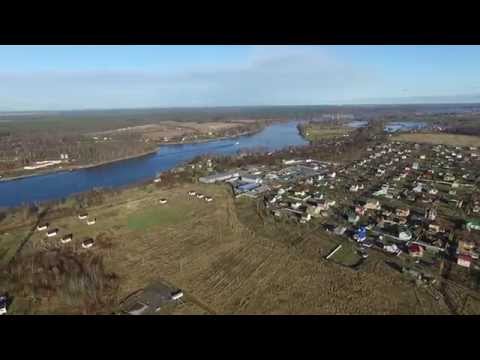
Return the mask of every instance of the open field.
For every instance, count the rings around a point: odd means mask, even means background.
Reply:
[[[263,128],[272,118],[251,117],[246,112],[244,117],[239,115],[222,117],[215,112],[196,114],[190,111],[186,112],[144,110],[139,111],[123,111],[56,113],[41,113],[21,116],[5,115],[0,121],[0,174],[4,179],[75,168],[97,165],[144,155],[156,151],[161,144],[192,143],[255,133]],[[41,163],[48,160],[59,162],[43,168]]]
[[[417,143],[440,144],[454,146],[465,146],[480,147],[480,137],[476,136],[462,135],[442,133],[409,133],[407,134],[400,134],[392,137],[391,139],[395,141],[413,142]]]
[[[355,265],[359,262],[361,258],[358,254],[357,251],[353,245],[354,244],[347,243],[343,245],[341,249],[334,254],[330,259],[331,260],[337,263],[350,267]]]
[[[90,135],[103,136],[110,136],[121,133],[133,133],[140,134],[153,141],[163,141],[166,139],[175,139],[181,137],[212,137],[225,132],[244,128],[247,125],[256,122],[252,120],[236,120],[238,121],[226,122],[209,122],[167,121],[155,124],[150,124],[125,127],[107,131],[93,133]]]
[[[319,123],[310,123],[305,130],[305,134],[306,138],[310,141],[318,141],[331,139],[341,137],[347,135],[355,129],[351,127],[345,126],[335,126],[327,124]]]
[[[114,294],[118,301],[159,279],[164,279],[185,291],[185,304],[175,307],[171,313],[188,314],[399,314],[448,313],[448,308],[435,300],[426,292],[411,285],[403,276],[386,265],[382,257],[372,254],[359,272],[322,259],[340,241],[345,241],[314,228],[294,226],[262,220],[257,216],[255,202],[249,199],[233,200],[228,187],[196,184],[168,189],[157,189],[152,185],[145,190],[136,189],[122,195],[122,201],[114,201],[100,207],[88,209],[89,217],[97,217],[97,224],[89,226],[73,214],[51,222],[51,227],[60,228],[59,236],[47,239],[43,232],[35,231],[21,256],[28,260],[30,255],[47,250],[66,249],[78,255],[95,254],[103,259],[105,270],[118,278],[118,288]],[[76,307],[69,310],[67,304],[54,297],[31,303],[18,294],[15,311],[19,313],[66,313],[79,311]],[[19,228],[0,240],[0,249],[20,243],[31,228]],[[187,196],[187,190],[194,190],[213,197],[212,203]],[[81,241],[87,237],[97,239],[92,249],[81,249]],[[58,239],[67,233],[74,233],[72,243],[61,245]],[[167,204],[159,205],[160,198],[169,199]]]

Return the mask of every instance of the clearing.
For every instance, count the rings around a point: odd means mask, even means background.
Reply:
[[[133,126],[100,132],[92,133],[93,136],[98,135],[107,136],[122,133],[138,133],[143,135],[147,138],[154,141],[162,141],[176,139],[180,137],[197,138],[206,138],[225,135],[231,132],[246,130],[249,125],[255,124],[255,120],[235,120],[237,121],[221,122],[185,122],[167,121],[157,124],[150,124]]]
[[[35,231],[21,256],[25,263],[18,271],[31,264],[29,281],[40,286],[45,282],[45,290],[31,301],[28,293],[15,293],[14,313],[103,313],[119,310],[111,305],[112,296],[118,301],[160,279],[164,279],[185,292],[185,303],[168,313],[178,314],[448,314],[448,308],[436,302],[428,292],[413,287],[402,275],[386,265],[383,259],[371,256],[359,272],[323,259],[339,240],[314,227],[281,223],[263,217],[257,212],[256,201],[248,199],[233,200],[229,187],[216,185],[194,184],[169,188],[158,188],[151,184],[144,188],[129,189],[100,206],[88,208],[89,216],[98,218],[96,224],[89,227],[74,214],[51,220],[51,227],[60,228],[58,237],[46,238],[44,232]],[[100,298],[98,303],[87,303],[87,307],[81,307],[81,278],[84,270],[89,274],[93,265],[96,273],[89,286],[99,288],[94,294]],[[9,249],[20,243],[31,228],[24,227],[1,237],[0,250],[6,245]],[[62,260],[58,266],[54,254],[60,259],[85,258],[74,278],[63,272],[67,262]],[[48,283],[54,280],[61,282],[79,284],[66,292],[57,292]],[[211,203],[187,195],[189,189],[214,197]],[[79,245],[86,236],[95,239],[95,246],[85,250]],[[73,241],[62,245],[59,240],[66,233],[73,233]],[[4,278],[1,287],[11,291],[16,288]],[[31,255],[44,252],[53,255],[43,256],[34,261]],[[348,264],[356,260],[349,255],[342,259]],[[158,205],[161,198],[168,199],[168,204]],[[75,306],[68,307],[75,298]]]
[[[319,141],[332,139],[346,136],[356,128],[345,125],[335,125],[327,123],[310,123],[305,130],[305,137],[310,141]]]
[[[394,136],[391,139],[395,141],[413,142],[417,143],[440,144],[454,146],[465,146],[480,147],[480,137],[467,135],[463,135],[440,133],[409,133],[407,134],[402,134]]]

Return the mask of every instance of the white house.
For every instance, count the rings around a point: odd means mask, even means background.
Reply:
[[[37,228],[37,230],[42,231],[47,229],[48,228],[48,224],[41,224],[43,225],[38,225]]]
[[[52,237],[57,235],[58,231],[58,229],[54,229],[47,232],[47,237]]]
[[[353,185],[350,187],[350,191],[353,192],[357,192],[359,189],[359,185],[355,184],[356,185]]]
[[[298,209],[302,204],[301,202],[295,202],[291,204],[291,208],[294,209]]]
[[[82,248],[91,248],[94,244],[94,240],[91,238],[87,239],[85,239],[82,243]]]
[[[61,238],[60,242],[64,244],[67,243],[71,242],[71,241],[73,237],[73,235],[72,234],[68,234]]]
[[[407,230],[400,230],[398,234],[398,239],[403,241],[407,241],[411,240],[412,236],[412,234]]]

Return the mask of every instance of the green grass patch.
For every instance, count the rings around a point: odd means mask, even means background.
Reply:
[[[27,235],[28,232],[24,230],[17,230],[0,235],[0,265],[4,265],[8,263],[8,262],[13,256],[20,245]]]
[[[129,216],[127,222],[128,228],[132,230],[141,230],[155,226],[160,225],[172,225],[177,224],[183,221],[186,217],[186,215],[182,209],[178,207],[172,207],[168,205],[159,206],[138,211]]]
[[[316,141],[340,137],[351,132],[351,128],[341,127],[332,127],[316,126],[312,126],[307,128],[306,132],[306,136],[308,140],[312,141]]]
[[[330,259],[331,260],[340,264],[347,266],[352,266],[356,264],[362,258],[358,255],[357,251],[353,245],[348,243],[344,243],[341,245],[343,245],[341,249],[336,252]]]

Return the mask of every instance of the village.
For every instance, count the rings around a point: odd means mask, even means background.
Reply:
[[[286,221],[299,226],[315,223],[325,232],[342,238],[356,250],[356,267],[368,258],[370,252],[375,251],[397,259],[402,272],[422,283],[435,283],[437,274],[443,275],[454,266],[467,272],[479,270],[480,234],[480,200],[477,190],[480,173],[479,154],[476,147],[465,147],[408,143],[395,140],[367,148],[367,157],[346,165],[309,159],[284,159],[281,165],[271,166],[252,166],[227,172],[215,173],[199,178],[201,183],[227,183],[231,185],[234,196],[257,199],[268,215],[279,221]],[[330,252],[326,259],[335,259],[343,246],[341,243]],[[208,167],[212,169],[212,161],[208,160]]]

